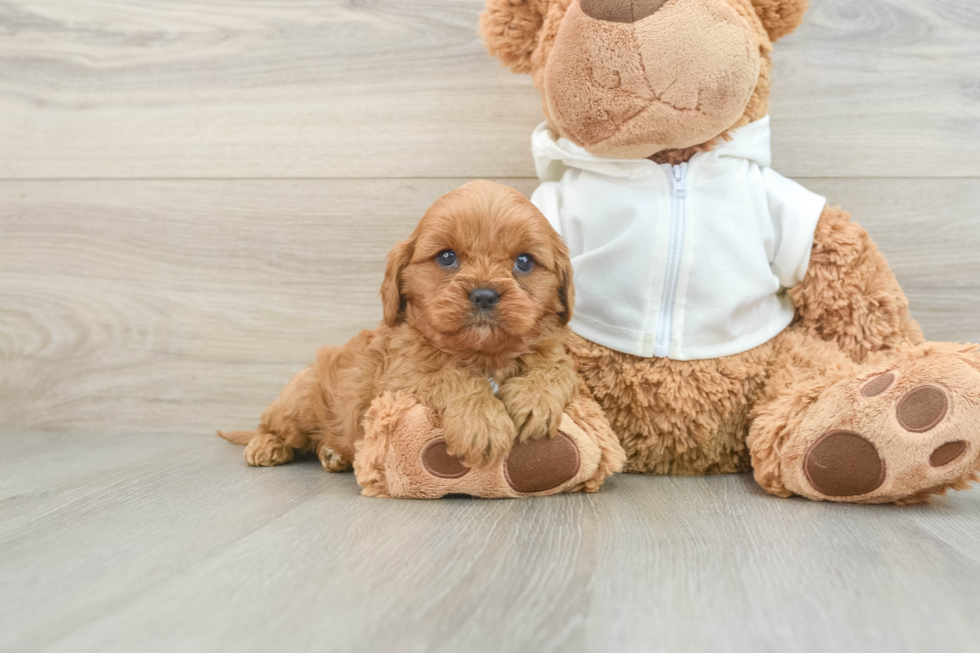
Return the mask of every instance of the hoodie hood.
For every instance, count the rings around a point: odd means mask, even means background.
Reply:
[[[566,138],[557,138],[544,121],[534,132],[532,138],[532,149],[537,175],[544,182],[560,180],[568,169],[577,169],[615,178],[630,178],[648,168],[651,162],[646,159],[619,159],[596,156]],[[745,159],[765,168],[771,167],[771,141],[770,118],[767,116],[735,131],[714,150],[696,154],[694,159],[710,157],[718,159],[728,157]]]

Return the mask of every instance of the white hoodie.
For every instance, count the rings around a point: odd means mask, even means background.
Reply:
[[[679,166],[659,165],[647,160],[612,159],[595,156],[566,139],[556,139],[545,123],[535,131],[532,143],[538,175],[544,181],[531,198],[569,245],[575,274],[576,306],[571,328],[580,335],[606,347],[637,356],[693,360],[716,358],[744,352],[769,341],[792,323],[795,310],[785,290],[801,283],[808,269],[815,229],[827,201],[770,169],[770,126],[768,116],[732,133],[732,140]]]

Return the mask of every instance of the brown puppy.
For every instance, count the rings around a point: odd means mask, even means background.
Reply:
[[[576,392],[578,380],[563,345],[573,306],[572,271],[566,246],[539,211],[516,190],[479,180],[441,197],[426,213],[410,238],[391,250],[381,294],[385,321],[376,331],[364,331],[344,346],[320,348],[313,364],[297,374],[275,402],[265,410],[257,431],[218,433],[236,444],[246,444],[246,460],[252,466],[271,466],[288,463],[296,452],[316,451],[327,471],[342,471],[351,465],[364,416],[374,399],[385,392],[405,391],[441,415],[449,452],[471,466],[483,466],[503,460],[516,436],[524,440],[556,435],[564,409]]]

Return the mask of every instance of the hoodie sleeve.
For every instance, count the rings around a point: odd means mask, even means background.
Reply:
[[[557,182],[544,182],[533,194],[531,200],[534,205],[539,209],[559,235],[564,236],[561,221],[561,184]]]
[[[826,199],[808,190],[799,184],[778,174],[766,167],[763,171],[763,182],[766,190],[771,220],[777,243],[774,257],[770,262],[773,271],[784,288],[792,288],[803,281],[809,266],[815,231],[826,204]]]

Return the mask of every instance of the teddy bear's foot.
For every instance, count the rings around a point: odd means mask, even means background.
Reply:
[[[813,499],[862,503],[918,503],[950,489],[967,489],[980,467],[980,362],[973,350],[958,346],[929,344],[899,355],[889,368],[838,383],[824,391],[806,413],[795,433],[788,438],[780,453],[783,481],[787,490]]]
[[[566,413],[557,437],[521,443],[517,440],[504,463],[483,468],[468,468],[458,459],[449,455],[438,419],[435,414],[405,395],[386,395],[376,400],[366,420],[365,436],[358,444],[354,464],[358,482],[365,496],[404,498],[433,499],[458,493],[483,498],[512,498],[549,495],[577,491],[595,491],[606,477],[622,465],[622,457],[607,451],[608,441],[616,442],[611,433],[597,436],[587,432]]]

